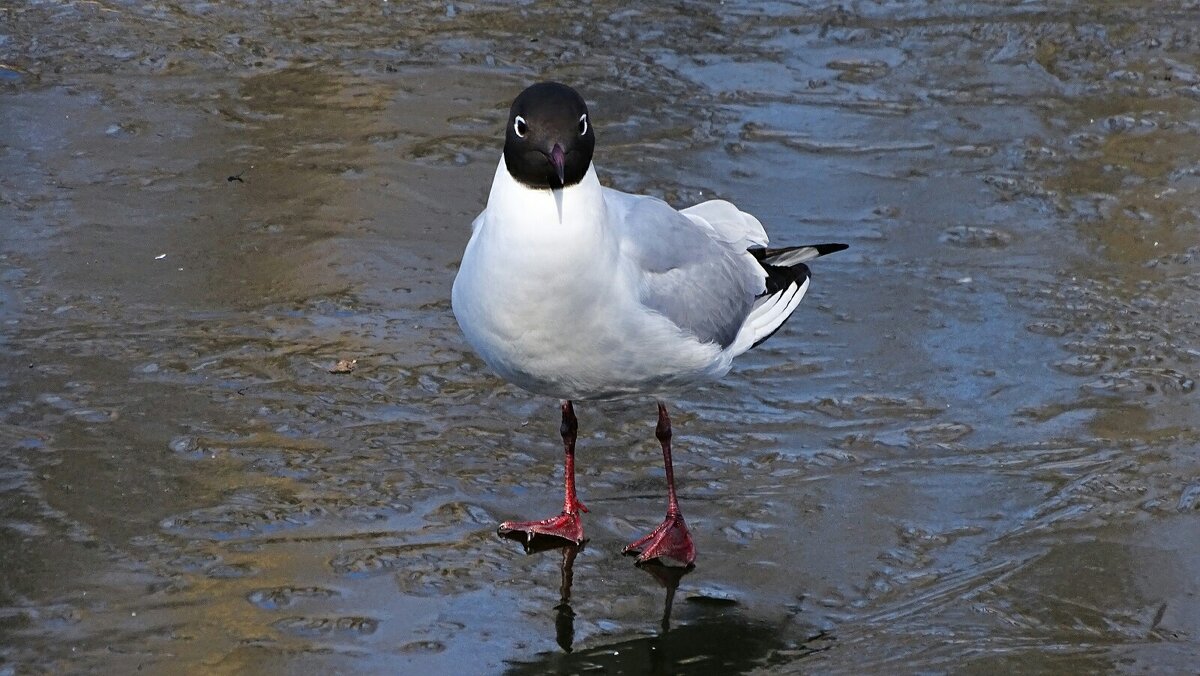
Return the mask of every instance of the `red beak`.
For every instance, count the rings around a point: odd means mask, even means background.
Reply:
[[[560,145],[556,143],[553,148],[549,156],[549,160],[555,169],[560,185],[564,184],[565,153]]]

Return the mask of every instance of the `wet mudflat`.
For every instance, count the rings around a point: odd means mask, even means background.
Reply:
[[[101,670],[111,673],[447,673],[1036,672],[1099,671],[1193,673],[1200,648],[1200,415],[1194,390],[1200,356],[1200,9],[1193,3],[675,3],[637,10],[602,0],[565,8],[454,3],[140,3],[109,1],[17,4],[0,10],[0,675]],[[526,553],[493,533],[503,518],[547,516],[561,504],[557,404],[500,384],[464,346],[448,306],[454,268],[493,175],[507,103],[527,83],[545,77],[575,84],[591,101],[602,181],[684,205],[721,196],[759,216],[777,243],[846,241],[852,249],[818,262],[811,294],[785,330],[744,358],[725,382],[674,402],[680,494],[701,555],[697,569],[679,580],[633,567],[619,549],[662,518],[662,476],[650,400],[580,405],[580,483],[591,540],[584,549]],[[353,373],[329,373],[339,359],[358,359]]]

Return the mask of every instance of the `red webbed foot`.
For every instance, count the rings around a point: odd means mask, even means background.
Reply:
[[[666,519],[654,530],[644,537],[628,545],[622,552],[627,555],[636,555],[639,563],[655,561],[667,566],[686,567],[693,565],[696,557],[695,547],[682,515],[678,513],[668,513]]]
[[[536,540],[557,539],[578,545],[584,542],[581,514],[589,511],[576,497],[575,483],[574,454],[578,425],[571,401],[564,401],[561,406],[562,420],[560,431],[564,446],[564,480],[565,486],[564,509],[560,515],[538,521],[515,522],[509,521],[501,523],[497,531],[500,536],[520,541],[525,545],[527,550],[537,544]]]
[[[565,511],[557,516],[537,521],[528,521],[524,522],[508,521],[501,523],[497,531],[500,536],[521,541],[526,544],[532,543],[538,537],[558,538],[578,545],[585,541],[581,517],[581,512],[588,511],[581,503],[577,503],[574,511]]]

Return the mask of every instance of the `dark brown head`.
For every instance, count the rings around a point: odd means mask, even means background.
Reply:
[[[510,175],[525,186],[536,189],[555,189],[579,183],[588,171],[594,151],[595,137],[586,103],[574,89],[560,83],[544,82],[527,87],[514,101],[510,109],[504,151],[505,164]]]

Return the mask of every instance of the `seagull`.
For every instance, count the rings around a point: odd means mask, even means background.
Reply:
[[[697,554],[677,499],[671,453],[672,427],[664,397],[724,377],[734,359],[773,335],[794,312],[810,286],[809,260],[847,248],[837,243],[771,248],[761,222],[725,200],[711,200],[679,211],[655,197],[630,194],[602,186],[592,161],[597,137],[585,100],[571,86],[545,81],[526,88],[511,104],[503,149],[484,211],[476,218],[452,290],[452,309],[468,345],[501,377],[525,390],[561,400],[561,435],[565,458],[565,495],[562,513],[544,520],[501,523],[499,534],[516,539],[556,538],[580,545],[584,540],[581,513],[589,511],[577,497],[574,466],[578,424],[572,402],[653,396],[657,401],[656,437],[662,450],[667,488],[667,513],[662,525],[625,547],[623,553],[670,566],[692,567]]]

